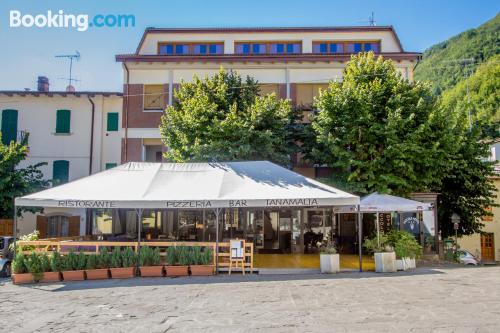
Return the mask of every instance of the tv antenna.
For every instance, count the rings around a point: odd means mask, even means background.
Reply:
[[[372,10],[370,17],[369,15],[368,20],[359,21],[357,22],[364,23],[368,23],[370,27],[371,26],[376,26],[376,22],[375,20],[374,13]]]
[[[73,78],[72,73],[73,60],[79,61],[81,56],[79,52],[75,50],[75,54],[57,55],[54,57],[59,58],[68,58],[70,61],[69,73],[69,77],[67,78],[61,78],[67,80],[68,80],[68,87],[72,87],[72,83],[75,82],[80,81],[78,80]]]

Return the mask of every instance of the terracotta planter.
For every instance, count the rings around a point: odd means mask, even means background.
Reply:
[[[165,266],[167,276],[188,276],[188,267],[190,266]]]
[[[21,274],[12,274],[11,277],[14,284],[21,284],[34,283],[34,279],[32,274],[30,273],[23,273]]]
[[[83,270],[75,270],[73,271],[63,271],[62,273],[64,281],[83,281],[85,278],[84,273],[86,272]]]
[[[107,279],[109,278],[108,273],[108,269],[104,268],[106,269],[97,269],[87,270],[85,271],[86,273],[87,280],[92,280]]]
[[[162,277],[163,275],[163,266],[142,266],[141,265],[140,270],[141,277]]]
[[[191,267],[190,265],[191,275],[196,276],[209,276],[214,274],[214,272],[213,265],[192,265]]]
[[[60,272],[44,272],[43,275],[42,280],[41,278],[40,282],[45,283],[53,282],[57,282],[61,281],[61,276]]]
[[[110,268],[111,276],[114,280],[115,279],[131,278],[135,277],[135,267],[127,267],[125,268]]]

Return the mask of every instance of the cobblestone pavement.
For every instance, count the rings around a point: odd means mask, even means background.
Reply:
[[[500,267],[461,268],[420,268],[413,272],[382,275],[374,273],[342,273],[334,276],[312,275],[221,276],[206,278],[169,278],[93,281],[23,286],[15,286],[6,280],[0,280],[1,309],[0,314],[0,331],[9,332],[51,331],[60,332],[273,332],[500,332]]]

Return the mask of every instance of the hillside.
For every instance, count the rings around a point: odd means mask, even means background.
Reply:
[[[469,75],[473,73],[479,65],[485,62],[492,57],[500,53],[500,13],[476,29],[471,29],[431,47],[424,52],[422,60],[415,68],[415,79],[421,81],[429,81],[433,84],[435,92],[439,94],[443,91],[454,86],[459,82],[464,79],[466,73]],[[464,66],[462,59],[474,59],[474,63]]]

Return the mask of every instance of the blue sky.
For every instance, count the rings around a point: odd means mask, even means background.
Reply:
[[[197,1],[193,0],[143,0],[139,1],[109,0],[62,1],[58,0],[0,0],[0,44],[2,48],[0,55],[0,90],[11,89],[36,88],[36,77],[43,74],[49,77],[52,90],[63,90],[67,83],[60,78],[67,77],[68,65],[67,61],[55,58],[56,54],[68,54],[78,50],[83,57],[74,67],[74,75],[82,81],[75,83],[77,90],[122,91],[122,72],[120,63],[115,63],[115,54],[134,52],[145,27],[188,27],[309,26],[365,25],[370,13],[374,11],[377,25],[394,25],[406,51],[423,51],[430,46],[465,30],[476,27],[496,15],[500,8],[500,1],[484,0],[399,0],[357,0],[353,1],[337,0],[250,0],[246,1],[224,0]],[[71,29],[37,28],[9,28],[9,11],[18,10],[23,14],[46,14],[48,9],[54,12],[62,9],[67,14],[87,14],[91,16],[99,14],[133,14],[136,18],[135,28],[94,28],[81,32]]]

